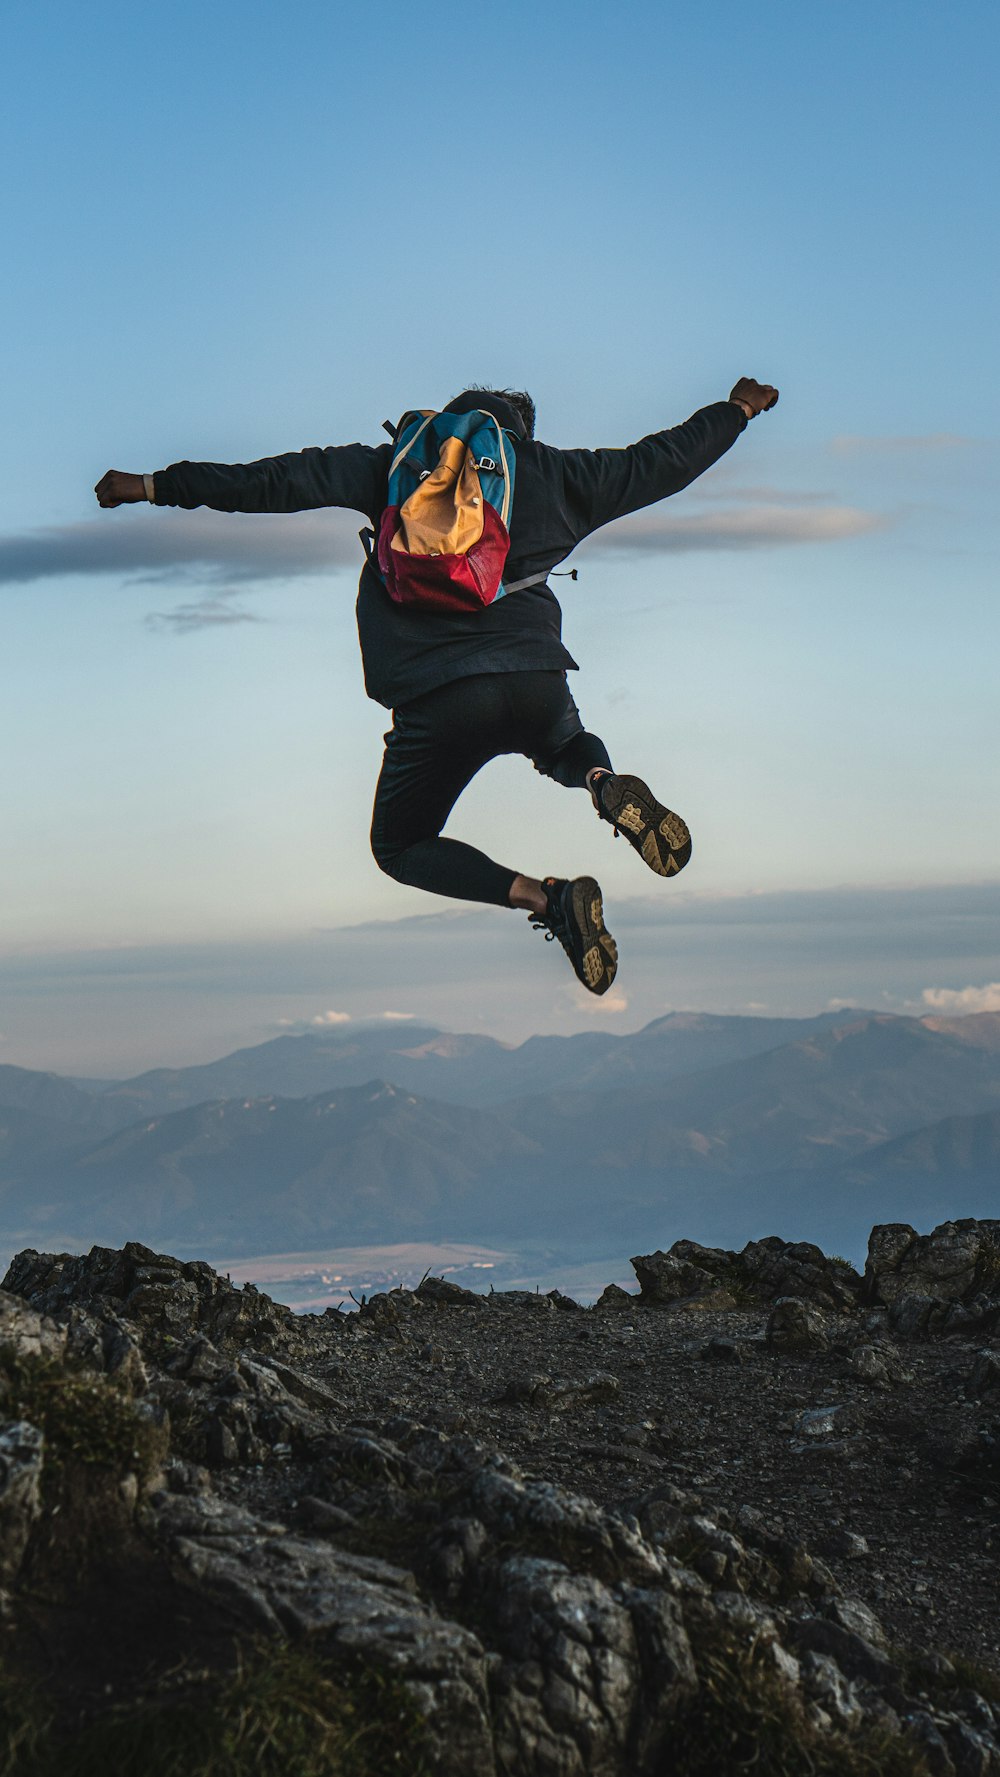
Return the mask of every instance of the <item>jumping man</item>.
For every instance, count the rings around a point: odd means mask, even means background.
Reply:
[[[527,910],[534,925],[562,944],[581,983],[594,994],[607,992],[617,970],[617,948],[604,923],[601,889],[592,877],[538,879],[494,861],[466,843],[440,835],[457,800],[479,769],[500,754],[519,753],[562,786],[588,789],[598,817],[622,834],[654,873],[668,878],[683,868],[692,853],[689,829],[637,776],[616,774],[602,739],[584,729],[565,675],[577,665],[561,641],[561,609],[546,579],[582,539],[606,524],[679,492],[716,462],[755,416],[776,404],[777,389],[742,377],[726,400],[704,407],[681,425],[653,433],[625,449],[559,450],[534,439],[535,404],[524,392],[472,387],[447,404],[446,415],[490,415],[515,446],[516,478],[501,596],[476,609],[397,602],[373,552],[361,573],[357,615],[367,694],[394,714],[374,801],[371,842],[377,865],[399,882],[453,898]],[[309,449],[239,465],[181,462],[150,475],[108,470],[94,490],[102,508],[143,501],[189,509],[282,513],[328,507],[350,508],[366,515],[379,535],[396,446],[356,444]]]

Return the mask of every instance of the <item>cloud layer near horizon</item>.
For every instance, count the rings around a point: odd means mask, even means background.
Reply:
[[[178,511],[124,513],[0,538],[0,584],[21,585],[47,578],[102,574],[155,583],[197,576],[214,586],[293,578],[345,568],[360,570],[362,557],[357,514],[330,509],[290,514],[232,514]],[[653,554],[702,550],[742,550],[794,544],[838,542],[885,527],[885,516],[848,505],[807,502],[792,495],[729,506],[721,510],[675,514],[658,506],[605,527],[584,545],[593,551]],[[239,621],[222,613],[214,621]]]
[[[540,957],[525,919],[494,909],[448,910],[271,940],[140,946],[54,954],[0,953],[7,1062],[77,1074],[133,1074],[143,1066],[187,1064],[287,1031],[378,1017],[488,1033],[503,1040],[521,1041],[537,1031],[566,1034],[594,1027],[590,1005],[581,1006],[577,983],[557,945]],[[805,1015],[833,1005],[940,1016],[989,1009],[996,989],[965,985],[994,981],[1000,882],[905,889],[840,889],[708,897],[685,893],[620,902],[611,911],[622,960],[616,990],[629,1004],[612,1007],[611,1029],[634,1029],[672,1009]]]

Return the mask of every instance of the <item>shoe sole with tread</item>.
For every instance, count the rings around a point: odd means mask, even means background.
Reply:
[[[630,775],[616,776],[606,785],[606,793],[601,796],[601,810],[605,819],[614,824],[653,871],[663,877],[673,876],[685,867],[691,855],[692,845],[690,831],[681,817],[658,802],[644,781]]]
[[[602,894],[599,886],[594,878],[582,877],[571,882],[571,905],[582,945],[582,956],[577,972],[584,986],[597,996],[605,993],[613,983],[618,967],[618,953],[615,941],[604,925]]]

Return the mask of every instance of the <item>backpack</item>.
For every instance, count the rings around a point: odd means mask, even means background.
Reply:
[[[478,410],[460,414],[428,411],[405,412],[394,432],[394,451],[389,471],[387,503],[377,533],[361,532],[371,560],[373,540],[378,567],[390,597],[397,603],[439,609],[482,610],[515,587],[504,586],[502,576],[507,556],[515,477],[515,440],[490,413]]]

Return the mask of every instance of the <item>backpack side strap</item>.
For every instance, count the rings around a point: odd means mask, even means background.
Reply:
[[[572,569],[533,576],[510,584],[504,582],[504,592],[508,594],[534,586],[543,584],[551,577],[571,577],[575,582],[578,578],[578,569]]]

